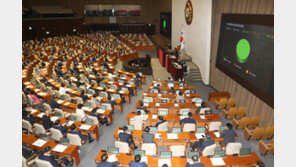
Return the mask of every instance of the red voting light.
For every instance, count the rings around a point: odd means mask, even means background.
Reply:
[[[235,67],[235,62],[234,65]]]

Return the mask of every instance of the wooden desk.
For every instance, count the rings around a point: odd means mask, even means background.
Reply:
[[[193,90],[195,89],[191,86],[183,87],[178,86],[180,85],[176,85],[173,87],[175,91],[178,90],[184,91],[187,90]],[[159,88],[162,90],[168,90],[169,92],[170,88],[166,86],[160,86]],[[153,89],[153,86],[148,86],[148,89]]]
[[[33,149],[36,149],[40,151],[44,150],[45,147],[50,146],[52,150],[56,145],[59,145],[54,140],[50,140],[49,138],[48,142],[41,147],[34,146],[33,143],[39,139],[32,134],[22,134],[22,143]],[[74,145],[69,145],[62,153],[56,152],[53,151],[52,153],[53,155],[57,155],[68,158],[69,160],[69,157],[74,159],[76,166],[78,166],[80,162],[80,159],[78,151],[78,146]]]
[[[226,97],[227,99],[230,98],[230,93],[228,92],[210,92],[208,97],[208,101],[211,102],[215,102],[215,100],[219,100],[218,101],[222,98]]]
[[[177,95],[175,94],[169,94],[153,93],[143,93],[143,97],[147,97],[160,98],[173,98],[175,99]],[[196,94],[187,94],[184,96],[186,99],[199,98],[200,96],[200,94],[198,93],[194,93]]]

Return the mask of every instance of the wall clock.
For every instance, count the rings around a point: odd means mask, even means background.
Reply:
[[[185,15],[185,20],[188,25],[190,25],[192,23],[193,15],[193,8],[192,4],[190,0],[188,0],[185,5],[185,11],[184,9]]]

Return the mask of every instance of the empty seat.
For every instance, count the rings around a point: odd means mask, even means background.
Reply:
[[[63,136],[60,130],[54,128],[50,128],[50,131],[52,135],[51,134],[52,139],[56,141],[60,141],[60,138],[63,138]]]
[[[257,140],[261,138],[265,130],[265,128],[261,128],[257,127],[254,129],[248,129],[246,126],[244,129],[244,138],[247,140]]]
[[[260,122],[260,117],[259,116],[255,116],[254,118],[253,116],[247,126],[249,128],[254,128],[258,126]]]
[[[159,125],[158,126],[158,131],[168,131],[168,122],[165,122]]]
[[[172,145],[174,146],[170,146],[170,151],[172,151],[172,156],[184,156],[185,154],[185,149],[186,149],[185,145]]]
[[[261,140],[259,142],[259,153],[260,151],[261,155],[274,154],[274,141],[272,141],[274,140],[265,142]]]
[[[218,109],[225,108],[227,103],[227,98],[222,98],[218,101],[215,101],[215,107]]]
[[[22,128],[25,129],[26,129],[30,132],[32,132],[32,126],[29,121],[22,119]]]
[[[262,135],[261,139],[269,139],[273,138],[274,134],[274,127],[267,127]]]
[[[237,119],[233,118],[232,123],[233,127],[236,129],[241,129],[245,127],[249,124],[250,120],[251,120],[250,117],[243,117],[243,118],[239,120],[240,119]]]
[[[210,122],[208,126],[208,131],[218,131],[220,126],[221,126],[222,123],[220,122]]]
[[[69,143],[73,145],[82,146],[86,143],[87,139],[87,135],[85,135],[85,138],[81,139],[79,135],[77,134],[72,134],[68,133],[67,136],[68,140],[69,138]]]
[[[185,123],[183,128],[183,132],[188,132],[195,131],[196,127],[196,124],[190,123]]]
[[[119,141],[115,141],[115,147],[119,148],[119,153],[130,153],[130,149],[128,143]]]
[[[145,150],[145,155],[156,155],[157,149],[156,144],[154,143],[143,143],[142,146],[142,148],[140,149]]]
[[[240,148],[241,150],[242,144],[240,143],[228,143],[226,147],[226,155],[239,154],[240,152]]]
[[[235,98],[229,98],[228,100],[225,108],[231,108],[235,106],[236,100]]]
[[[237,113],[237,107],[232,107],[234,108],[230,108],[227,112],[227,110],[223,109],[222,114],[223,117],[227,119],[231,119],[234,118]]]
[[[87,118],[92,120],[94,124],[99,124],[98,118],[97,117],[88,115]]]
[[[36,123],[32,126],[34,126],[35,132],[36,133],[39,135],[40,134],[46,134],[46,131],[42,124]]]
[[[216,144],[212,144],[214,145],[206,146],[202,152],[202,156],[211,156],[215,154],[215,150],[217,146]]]
[[[141,120],[136,119],[136,120],[131,119],[130,121],[130,125],[133,125],[134,126],[134,130],[142,130],[143,121]]]
[[[245,107],[239,107],[236,115],[235,118],[241,118],[245,116],[247,108]]]
[[[76,102],[76,104],[83,104],[83,99],[80,97],[76,97],[74,98]]]

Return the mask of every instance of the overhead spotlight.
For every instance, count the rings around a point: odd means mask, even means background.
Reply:
[[[32,26],[29,26],[29,30],[32,30]]]
[[[76,29],[73,29],[73,32],[76,32]]]
[[[50,32],[48,31],[46,31],[46,34],[50,34]]]
[[[152,24],[148,24],[149,28],[151,25]]]

